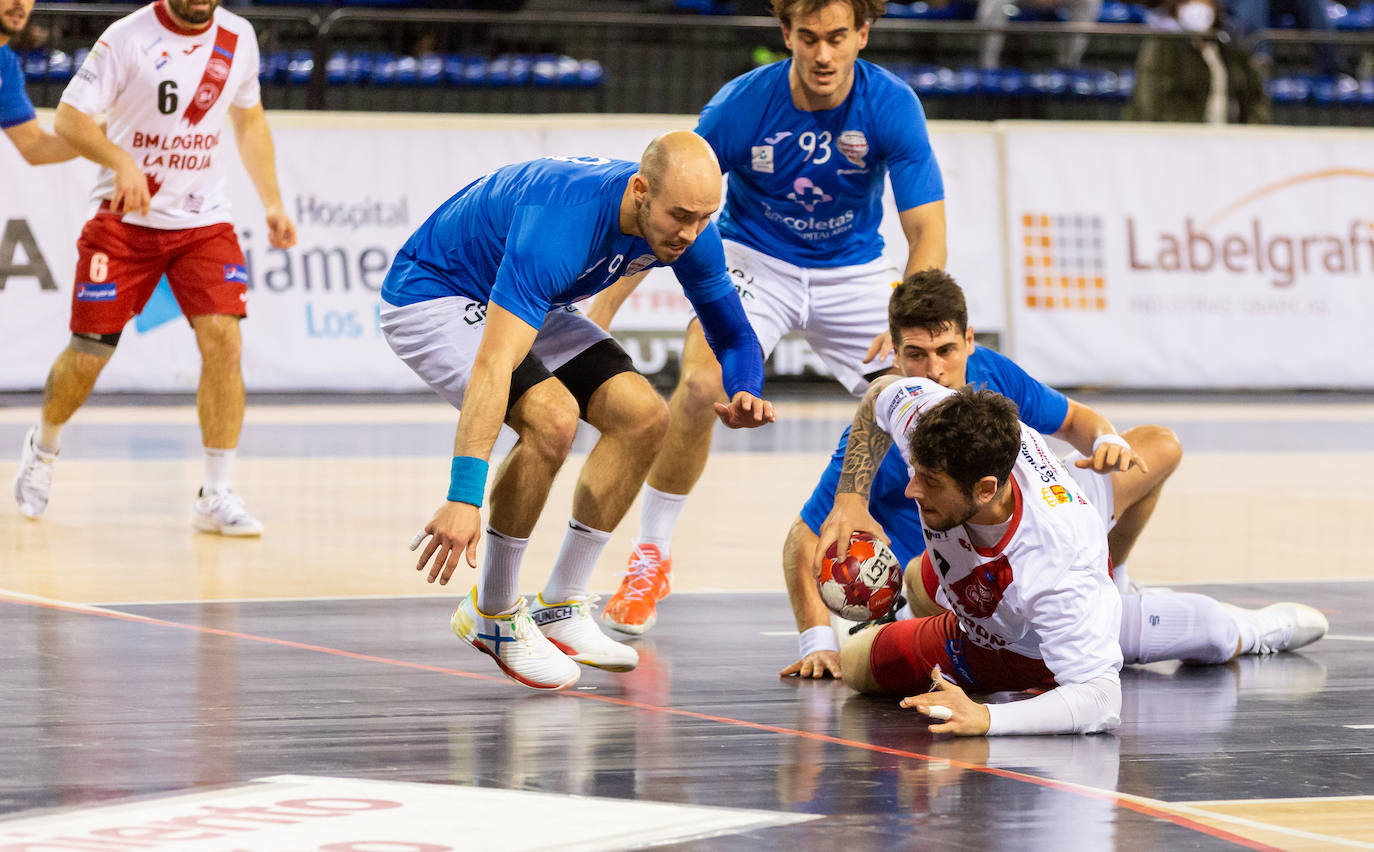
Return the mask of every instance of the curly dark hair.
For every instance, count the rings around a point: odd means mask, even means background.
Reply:
[[[771,0],[771,7],[774,15],[785,25],[790,26],[794,16],[813,15],[832,3],[847,3],[853,10],[856,29],[861,28],[864,24],[875,20],[884,14],[886,6],[885,0]]]
[[[993,391],[966,386],[921,414],[910,438],[911,459],[923,468],[950,476],[968,497],[972,498],[974,485],[985,476],[994,476],[1000,488],[1009,477],[1020,449],[1021,431],[1017,406],[1014,402]]]
[[[901,329],[920,328],[935,336],[952,327],[961,336],[968,328],[968,311],[963,291],[950,275],[940,269],[930,268],[912,274],[895,287],[889,302],[889,322],[893,340],[899,340]]]

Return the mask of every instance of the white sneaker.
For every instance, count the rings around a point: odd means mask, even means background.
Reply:
[[[219,491],[206,494],[202,489],[193,506],[192,524],[197,530],[216,533],[227,536],[258,536],[262,534],[263,524],[245,510],[242,497],[231,491]]]
[[[506,675],[521,685],[538,690],[559,690],[576,683],[581,673],[579,666],[543,635],[531,617],[526,600],[522,596],[511,610],[491,616],[481,612],[475,604],[476,590],[475,586],[470,595],[462,600],[451,617],[451,628],[456,636],[492,658]]]
[[[634,669],[638,663],[638,653],[631,647],[610,638],[599,629],[591,612],[599,599],[598,595],[586,595],[556,604],[546,604],[540,595],[536,598],[536,605],[530,613],[533,620],[543,634],[568,657],[579,663],[615,672],[626,672]]]
[[[1236,613],[1237,617],[1246,619],[1257,630],[1257,640],[1254,648],[1245,652],[1253,654],[1270,654],[1298,649],[1321,639],[1329,631],[1329,622],[1321,612],[1309,606],[1293,602],[1279,602],[1257,610],[1250,610],[1227,604],[1223,605]]]
[[[20,512],[29,519],[37,519],[43,514],[48,503],[52,484],[53,469],[57,454],[45,452],[36,447],[37,427],[31,427],[25,436],[18,469],[14,481],[14,496]]]

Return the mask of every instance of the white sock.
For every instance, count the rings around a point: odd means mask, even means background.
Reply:
[[[48,455],[58,455],[60,448],[60,434],[64,425],[50,423],[40,418],[40,422],[34,436],[34,445],[37,450]]]
[[[1122,595],[1130,594],[1129,587],[1130,581],[1125,562],[1112,566],[1112,577],[1114,584]]]
[[[1145,663],[1175,659],[1199,663],[1219,663],[1228,661],[1236,652],[1241,622],[1215,600],[1201,594],[1158,591],[1147,595],[1124,595],[1120,639],[1124,660],[1128,663]]]
[[[656,546],[664,558],[669,557],[672,534],[679,515],[689,495],[672,494],[654,489],[646,484],[643,488],[640,527],[637,542]]]
[[[573,519],[569,521],[567,532],[550,577],[541,595],[545,604],[561,603],[585,594],[596,562],[612,533],[593,529]]]
[[[202,493],[206,495],[230,490],[230,481],[231,471],[236,452],[234,449],[220,449],[204,447],[204,475]]]
[[[518,584],[520,565],[529,539],[506,536],[488,527],[486,531],[487,542],[485,559],[482,564],[478,588],[477,607],[481,612],[492,615],[504,612],[514,606],[519,599]]]

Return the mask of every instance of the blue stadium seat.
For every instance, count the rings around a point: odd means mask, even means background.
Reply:
[[[1144,6],[1132,3],[1120,2],[1120,0],[1105,0],[1099,14],[1098,22],[1116,24],[1141,24],[1146,22],[1147,10]]]
[[[1047,95],[1061,95],[1069,90],[1070,78],[1067,72],[1060,70],[1052,70],[1032,73],[1030,77],[1030,84],[1031,90],[1038,94]]]
[[[426,54],[420,57],[417,82],[422,87],[436,87],[445,81],[445,57],[437,54]]]
[[[260,59],[259,80],[268,83],[280,82],[285,79],[287,67],[289,63],[289,55],[284,51],[274,51],[262,55]]]
[[[1343,76],[1335,78],[1323,76],[1313,76],[1311,80],[1310,98],[1316,103],[1324,105],[1342,105],[1355,104],[1361,102],[1361,87],[1359,81],[1347,76]]]
[[[521,86],[529,84],[532,74],[533,60],[526,54],[503,54],[492,61],[488,69],[487,80],[490,85],[497,86]]]
[[[1289,104],[1302,103],[1308,99],[1311,87],[1310,83],[1306,77],[1279,77],[1269,81],[1267,88],[1272,100],[1277,104]]]
[[[372,62],[371,73],[368,80],[372,85],[388,87],[396,84],[398,75],[397,56],[392,52],[377,52],[372,55]]]
[[[292,85],[304,85],[308,83],[313,73],[314,65],[313,56],[309,50],[296,50],[291,53],[285,69],[285,80]]]
[[[1350,31],[1374,30],[1374,2],[1365,2],[1357,8],[1352,10],[1334,4],[1328,9],[1337,30]]]

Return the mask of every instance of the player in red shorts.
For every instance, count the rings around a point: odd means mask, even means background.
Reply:
[[[872,627],[857,634],[840,652],[844,681],[858,691],[909,696],[901,702],[941,721],[929,730],[963,735],[1089,733],[1113,730],[1120,722],[1122,664],[1177,659],[1206,663],[1224,663],[1240,653],[1262,654],[1301,647],[1326,635],[1327,620],[1313,608],[1287,602],[1255,611],[1229,607],[1203,595],[1162,591],[1122,595],[1111,580],[1104,514],[1039,433],[1019,421],[1016,406],[998,393],[966,387],[955,392],[927,379],[884,377],[873,382],[853,423],[834,508],[820,530],[819,553],[857,529],[877,531],[866,509],[875,466],[895,440],[912,473],[906,494],[915,501],[927,545],[921,572],[930,583],[915,603],[930,615]],[[974,702],[964,692],[1044,691],[1028,700],[989,705]],[[908,591],[923,584],[908,576]]]
[[[60,99],[55,122],[56,133],[82,155],[104,167],[91,197],[99,206],[80,234],[72,305],[71,342],[52,367],[45,387],[40,424],[26,434],[14,494],[22,514],[37,519],[47,506],[62,427],[86,399],[130,318],[139,313],[164,275],[194,331],[203,362],[197,402],[205,456],[205,478],[192,510],[195,528],[227,535],[259,535],[262,527],[230,487],[230,473],[244,414],[245,397],[240,366],[240,318],[246,315],[247,269],[233,229],[225,184],[223,133],[228,117],[244,164],[265,208],[271,246],[284,249],[295,244],[295,227],[284,211],[276,181],[273,145],[260,99],[258,46],[250,23],[220,8],[218,0],[159,0],[113,23],[98,41]],[[104,132],[92,116],[107,114]]]

